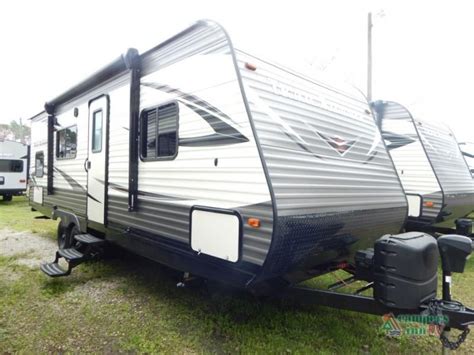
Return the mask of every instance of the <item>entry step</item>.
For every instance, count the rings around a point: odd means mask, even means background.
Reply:
[[[104,240],[96,237],[90,234],[79,234],[74,236],[75,240],[82,243],[91,245],[92,244],[96,245],[101,244],[105,242]]]
[[[40,269],[46,274],[51,277],[55,277],[66,276],[70,274],[70,270],[64,270],[58,263],[54,262],[53,263],[49,263],[41,264]]]
[[[64,258],[68,261],[80,261],[84,259],[84,255],[80,252],[77,250],[73,248],[68,248],[70,249],[59,249],[58,252],[59,255]]]

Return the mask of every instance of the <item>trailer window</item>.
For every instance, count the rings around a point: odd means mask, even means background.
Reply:
[[[173,102],[143,111],[141,123],[141,155],[143,160],[155,160],[172,159],[177,155],[178,137],[178,106],[176,102]]]
[[[92,151],[93,153],[97,153],[102,151],[103,121],[103,110],[99,110],[93,113],[92,141]]]
[[[44,155],[43,151],[42,151],[35,153],[35,176],[38,177],[43,177],[44,173]]]
[[[0,160],[0,172],[2,173],[15,172],[22,172],[23,170],[23,161],[21,160]]]
[[[73,159],[76,157],[77,149],[77,126],[72,126],[61,130],[57,132],[56,155],[57,159]]]

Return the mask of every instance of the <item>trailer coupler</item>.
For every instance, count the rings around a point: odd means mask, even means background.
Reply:
[[[416,309],[395,309],[386,306],[372,297],[350,294],[346,294],[330,291],[298,286],[294,286],[286,290],[284,294],[284,298],[290,300],[296,304],[303,305],[317,305],[381,316],[391,314],[398,317],[405,317],[411,315],[410,319],[416,322],[432,325],[441,326],[441,328],[446,330],[450,328],[458,329],[462,331],[459,337],[456,341],[452,342],[442,332],[440,339],[444,346],[451,349],[455,349],[460,346],[467,336],[469,332],[469,325],[474,324],[474,311],[458,302],[454,301],[447,301],[435,299],[428,301]]]
[[[375,248],[358,252],[356,256],[356,267],[352,277],[345,280],[343,284],[360,280],[369,281],[368,285],[358,291],[366,290],[375,284],[373,297],[357,294],[347,294],[331,291],[341,287],[340,283],[332,284],[329,291],[296,286],[287,289],[284,296],[298,304],[320,305],[357,312],[394,317],[405,323],[420,323],[436,326],[439,331],[441,341],[444,347],[453,350],[458,348],[465,340],[469,332],[469,326],[474,324],[474,310],[467,307],[451,298],[452,274],[464,272],[466,262],[473,249],[473,243],[468,237],[459,235],[447,235],[440,237],[435,243],[433,238],[415,233],[407,233],[397,236],[384,236],[376,242]],[[437,271],[438,254],[441,258],[442,268],[442,299],[436,299]],[[451,341],[447,335],[451,327],[462,331],[456,340]],[[411,273],[420,264],[427,270],[427,278],[422,271]],[[413,279],[423,282],[412,282],[408,277],[414,275]],[[417,286],[419,292],[414,292]],[[434,277],[430,276],[434,271]],[[428,288],[423,287],[428,284]]]

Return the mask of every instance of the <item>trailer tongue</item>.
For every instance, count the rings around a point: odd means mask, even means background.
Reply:
[[[451,273],[463,273],[466,262],[473,250],[474,244],[469,237],[457,235],[445,235],[437,240],[425,234],[419,233],[405,233],[397,236],[384,236],[376,242],[374,250],[360,251],[366,258],[359,256],[356,269],[345,269],[354,275],[343,282],[330,286],[329,291],[297,286],[288,289],[283,296],[300,304],[319,305],[358,312],[379,315],[391,314],[398,317],[417,316],[410,317],[410,321],[440,326],[442,330],[440,340],[445,348],[456,349],[464,342],[470,330],[469,326],[474,324],[474,309],[469,308],[458,302],[451,299]],[[355,280],[364,280],[369,282],[367,287],[357,290],[355,294],[347,294],[332,291]],[[442,263],[442,299],[436,299],[438,250]],[[457,339],[453,341],[448,338],[450,328],[462,330]],[[359,293],[371,288],[375,289],[373,297],[359,295]],[[424,264],[425,268],[415,269],[417,265]],[[404,271],[413,270],[405,276]]]

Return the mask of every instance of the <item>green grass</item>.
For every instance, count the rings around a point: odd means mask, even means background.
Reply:
[[[397,339],[387,338],[380,329],[382,323],[379,317],[320,307],[303,307],[284,301],[257,301],[248,295],[225,289],[209,292],[205,287],[175,288],[178,273],[143,259],[124,254],[120,257],[82,265],[73,271],[71,277],[60,279],[49,279],[39,272],[17,264],[17,259],[25,256],[0,257],[0,353],[76,352],[189,353],[331,353],[392,353],[437,352],[441,347],[436,339],[404,337]],[[33,216],[24,200],[16,199],[8,207],[0,205],[0,229],[7,227],[16,230],[34,230],[44,235],[51,235],[55,230],[55,222],[37,219],[30,225]],[[471,259],[465,274],[454,276],[455,298],[473,305],[472,285],[474,280],[474,263]],[[343,277],[341,273],[307,282],[312,286],[323,286],[336,281],[336,277]],[[474,343],[471,339],[461,350],[474,352]]]
[[[38,219],[34,218],[42,215],[37,212],[32,212],[25,197],[14,197],[12,202],[7,202],[0,200],[0,229],[7,228],[16,231],[29,231],[47,237],[55,238],[56,235],[57,221],[53,221],[48,219]]]

